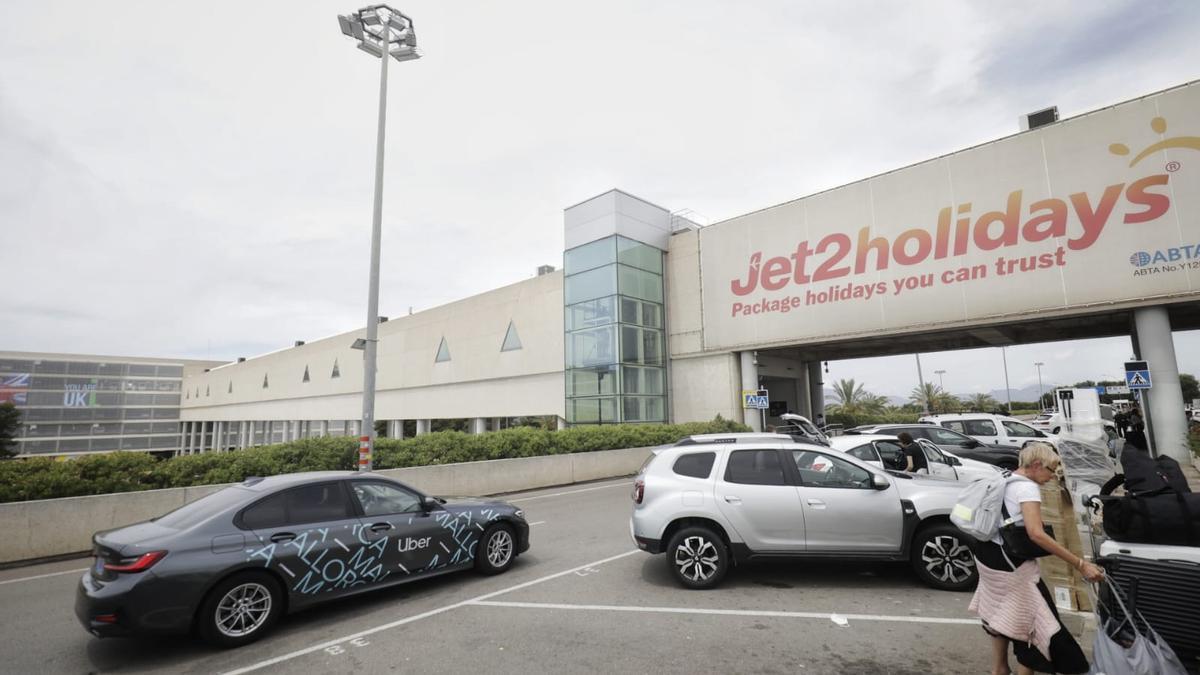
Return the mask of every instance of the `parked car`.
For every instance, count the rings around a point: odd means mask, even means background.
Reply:
[[[855,435],[831,438],[831,447],[860,459],[881,469],[902,470],[906,467],[905,457],[898,440],[894,435]],[[914,439],[927,458],[930,474],[952,480],[969,481],[993,476],[1000,471],[999,467],[972,459],[960,458],[951,453],[943,451],[927,439]]]
[[[428,496],[402,483],[372,474],[349,472],[310,472],[251,479],[224,489],[155,519],[93,535],[95,564],[81,577],[74,611],[85,628],[98,637],[147,633],[181,633],[194,629],[207,640],[222,647],[240,646],[261,638],[283,614],[319,603],[443,573],[473,568],[485,574],[503,573],[530,544],[523,511],[505,502],[493,500],[449,500]]]
[[[990,445],[964,434],[934,424],[883,424],[862,426],[843,432],[848,435],[877,434],[895,435],[906,431],[916,439],[927,439],[944,452],[951,452],[959,457],[977,460],[1009,470],[1015,470],[1018,466],[1019,450],[1002,446]]]
[[[963,484],[932,477],[888,472],[854,456],[816,444],[776,442],[698,444],[661,449],[640,472],[635,481],[630,531],[639,549],[654,554],[665,553],[669,571],[682,586],[692,589],[710,588],[719,584],[731,567],[758,558],[792,558],[909,561],[920,580],[938,589],[966,590],[974,586],[978,576],[967,537],[947,520]]]
[[[1032,442],[1038,441],[1047,442],[1056,447],[1058,438],[1014,418],[1000,415],[981,413],[967,413],[963,414],[937,414],[920,417],[919,422],[939,425],[977,439],[985,444],[1019,449]]]
[[[789,434],[797,441],[829,446],[829,437],[812,422],[805,417],[794,413],[783,413],[779,418],[787,423],[776,428],[777,433]]]

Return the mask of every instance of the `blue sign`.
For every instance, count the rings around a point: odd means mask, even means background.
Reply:
[[[1151,376],[1149,370],[1135,370],[1125,372],[1125,377],[1127,385],[1130,390],[1141,389],[1148,389],[1152,388]]]
[[[766,390],[743,390],[743,408],[748,409],[760,409],[765,410],[769,408],[769,397]]]

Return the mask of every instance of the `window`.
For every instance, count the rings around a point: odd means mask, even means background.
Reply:
[[[621,361],[625,363],[638,363],[650,365],[658,365],[662,363],[662,348],[661,331],[650,329],[645,329],[635,326],[621,325]]]
[[[656,248],[637,241],[617,236],[617,262],[658,274],[662,274],[662,252]]]
[[[567,366],[574,368],[581,368],[595,366],[605,366],[613,364],[617,361],[615,326],[610,325],[604,327],[588,329],[567,334]]]
[[[949,464],[949,462],[945,455],[931,442],[926,441],[922,442],[918,441],[918,444],[922,449],[928,461],[932,463]]]
[[[568,397],[608,395],[615,393],[617,376],[617,366],[599,366],[585,369],[572,369],[567,371],[567,393]]]
[[[230,506],[237,492],[242,492],[236,488],[228,492],[224,490],[207,495],[174,510],[154,520],[157,525],[174,529],[182,529],[199,523],[221,512]]]
[[[849,455],[865,461],[874,462],[880,461],[879,457],[876,453],[874,446],[870,444],[866,444],[851,449],[845,452]]]
[[[663,302],[662,276],[623,265],[617,265],[619,278],[618,287],[620,294],[654,302]]]
[[[262,387],[263,389],[269,388],[269,383],[268,374],[264,374],[264,377]]]
[[[615,296],[609,296],[569,306],[566,310],[566,330],[570,331],[609,324],[616,322],[615,305]]]
[[[839,488],[872,488],[872,480],[870,472],[843,459],[812,451],[793,450],[793,454],[800,474],[802,485],[812,487]]]
[[[955,432],[941,429],[934,427],[928,427],[928,437],[935,443],[941,445],[955,445],[964,446],[964,444],[970,444],[973,439]],[[915,431],[912,435],[916,436]]]
[[[500,350],[501,352],[518,350],[522,349],[522,344],[514,324],[511,319]]]
[[[380,483],[355,481],[351,483],[355,495],[362,508],[364,515],[368,517],[396,514],[417,512],[421,510],[421,499],[415,494],[398,486]]]
[[[443,335],[435,357],[435,363],[448,362],[452,359],[449,351],[447,343]]]
[[[698,478],[706,478],[710,475],[712,467],[715,461],[715,452],[705,452],[703,453],[694,453],[681,455],[674,463],[673,468],[674,473],[683,476]]]
[[[965,434],[972,436],[997,436],[997,431],[995,426],[990,420],[964,420]]]
[[[660,396],[624,396],[622,399],[623,421],[630,422],[648,422],[663,421],[665,412],[664,397]]]
[[[942,426],[953,430],[961,433],[965,433],[965,429],[964,424],[960,421],[946,421],[942,423]]]
[[[617,285],[615,265],[609,265],[578,274],[566,277],[564,284],[565,304],[570,305],[606,296],[614,295],[617,291]]]
[[[786,485],[783,469],[777,450],[741,450],[731,452],[724,480],[731,483],[759,485]]]
[[[336,358],[332,370],[331,375],[331,379],[340,378],[340,372],[338,362]]]
[[[567,250],[564,255],[564,274],[572,275],[604,265],[616,262],[616,246],[613,236]]]
[[[604,398],[586,398],[572,399],[567,401],[568,422],[575,423],[618,423],[616,401],[614,397]]]
[[[655,303],[621,296],[620,301],[620,321],[624,323],[636,324],[648,328],[662,328],[661,313],[661,306]]]
[[[632,366],[622,366],[622,393],[629,394],[659,395],[663,394],[664,370],[660,368]]]
[[[308,366],[306,364],[302,379],[302,383],[310,383],[310,374]]]
[[[304,486],[286,490],[287,524],[292,525],[348,519],[353,515],[341,483],[331,482]]]
[[[1007,432],[1009,436],[1026,438],[1024,437],[1034,438],[1039,436],[1038,432],[1031,427],[1021,423],[1002,419],[1001,423]]]
[[[897,442],[885,441],[876,441],[875,447],[883,461],[886,468],[904,469],[907,465],[903,451]]]
[[[286,493],[279,493],[259,501],[242,512],[241,517],[241,524],[248,529],[267,529],[284,526],[287,522],[286,509]]]

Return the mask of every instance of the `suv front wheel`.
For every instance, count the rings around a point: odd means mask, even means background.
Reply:
[[[684,528],[672,535],[666,550],[667,562],[674,577],[685,587],[691,589],[706,589],[714,587],[723,579],[729,567],[729,553],[723,541],[717,534],[707,527],[697,526]]]
[[[914,538],[911,551],[911,562],[918,576],[927,584],[940,590],[961,591],[969,590],[975,586],[978,578],[975,560],[966,535],[951,523],[939,523],[922,528]]]

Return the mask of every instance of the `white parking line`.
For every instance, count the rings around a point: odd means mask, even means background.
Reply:
[[[562,496],[603,489],[615,487],[624,487],[629,488],[632,484],[628,481],[615,483],[581,489],[536,496],[511,499],[507,499],[504,501],[513,502],[520,502]]]
[[[651,613],[717,615],[758,617],[824,619],[831,620],[833,613],[751,610],[627,606],[595,605],[491,601],[480,600],[466,604],[491,607],[591,611],[605,611]],[[899,615],[872,615],[835,613],[841,617],[848,620],[933,624],[978,625],[980,620],[936,617],[926,617]]]
[[[224,675],[239,675],[257,670],[283,662],[345,642],[443,613],[453,609],[480,603],[491,598],[525,588],[567,575],[586,568],[593,567],[626,557],[641,552],[637,548],[630,551],[512,586],[467,600],[438,608],[329,641],[291,652],[238,669],[224,673]]]
[[[59,572],[43,574],[15,579],[0,581],[0,585],[3,585],[40,579],[69,574],[73,574],[85,571],[90,568],[78,568]]]
[[[531,526],[545,524],[546,521],[538,521],[529,523],[527,523]]]

